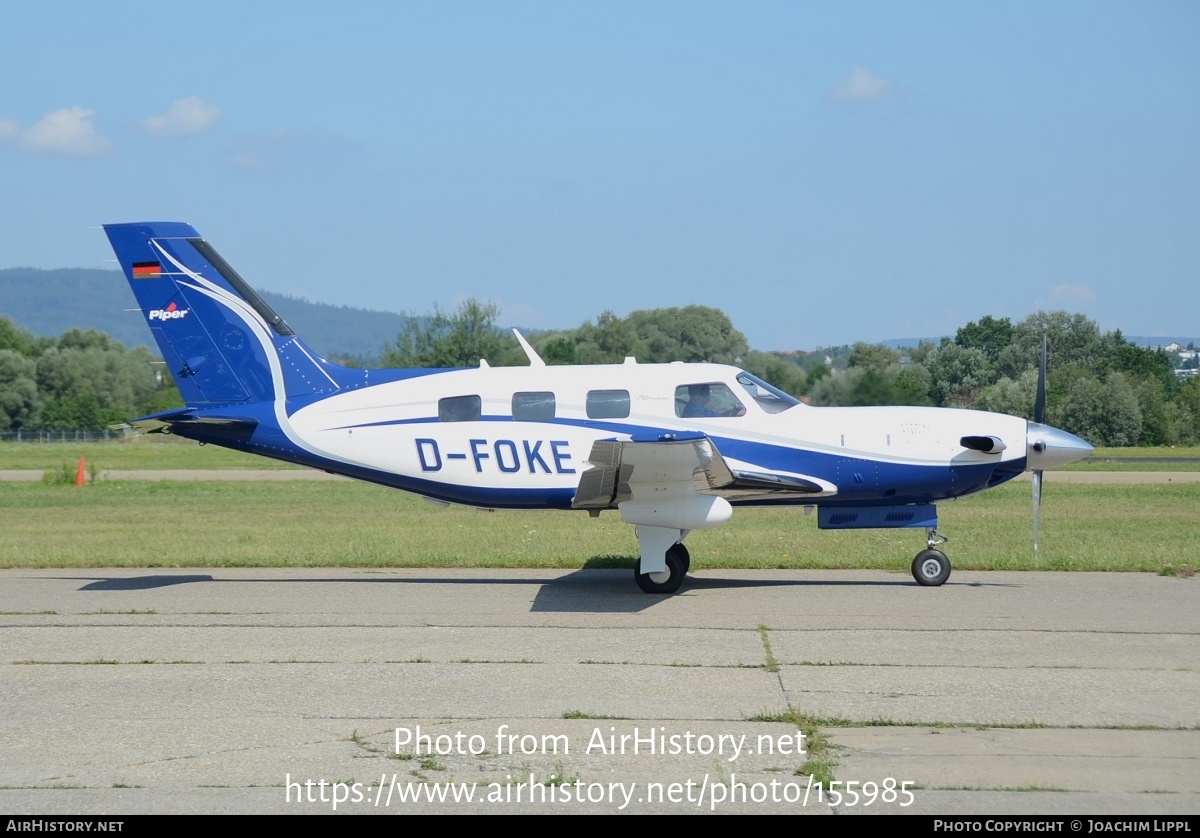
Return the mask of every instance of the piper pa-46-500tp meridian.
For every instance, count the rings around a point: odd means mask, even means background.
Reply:
[[[913,561],[912,574],[921,585],[942,585],[952,567],[938,546],[936,502],[982,491],[1033,469],[1036,523],[1041,470],[1078,460],[1093,451],[1086,441],[1037,421],[981,411],[910,407],[811,408],[745,371],[726,365],[696,363],[547,366],[518,332],[529,366],[493,368],[482,358],[477,369],[346,369],[318,357],[190,225],[174,222],[105,225],[105,230],[186,406],[132,421],[139,430],[169,433],[405,490],[438,502],[492,509],[614,510],[635,527],[641,553],[634,579],[647,593],[673,593],[680,587],[691,562],[683,542],[692,530],[723,525],[738,505],[816,506],[820,529],[925,528],[928,546]],[[1044,415],[1044,356],[1035,419]]]

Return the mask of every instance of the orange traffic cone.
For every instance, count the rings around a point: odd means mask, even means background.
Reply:
[[[85,464],[84,457],[80,456],[78,464],[74,484],[77,487],[82,487],[85,482]]]

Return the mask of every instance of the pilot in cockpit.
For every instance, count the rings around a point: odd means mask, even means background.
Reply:
[[[711,391],[710,384],[694,384],[688,386],[689,399],[682,412],[682,418],[713,417],[721,415],[718,411],[710,407]]]

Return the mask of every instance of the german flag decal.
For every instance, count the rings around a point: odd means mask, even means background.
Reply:
[[[133,279],[151,279],[158,278],[161,274],[161,264],[155,260],[151,262],[135,262],[132,266],[132,275]]]

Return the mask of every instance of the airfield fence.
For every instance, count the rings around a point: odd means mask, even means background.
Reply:
[[[0,442],[52,443],[63,442],[84,442],[113,441],[125,438],[127,434],[121,430],[106,429],[102,430],[86,429],[62,430],[27,430],[21,430],[0,432]]]

